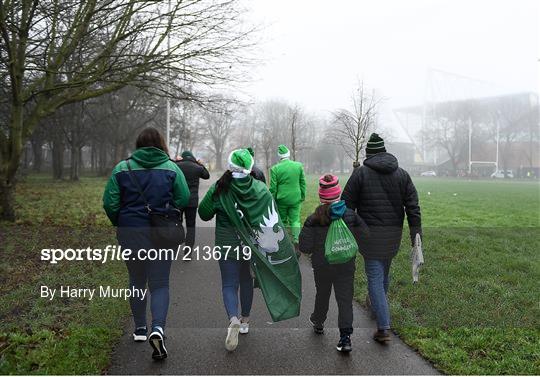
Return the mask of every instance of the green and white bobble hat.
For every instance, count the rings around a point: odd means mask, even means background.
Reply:
[[[249,175],[254,164],[253,158],[247,149],[238,149],[231,152],[228,159],[229,170],[232,172],[236,172],[245,174]]]
[[[284,145],[282,144],[278,146],[278,157],[281,159],[290,157],[290,152],[288,148]]]

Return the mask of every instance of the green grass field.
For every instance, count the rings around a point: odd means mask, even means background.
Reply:
[[[95,300],[91,301],[65,298],[55,299],[54,305],[46,299],[39,298],[41,285],[57,286],[64,285],[83,287],[104,284],[124,288],[128,282],[123,263],[66,262],[50,265],[38,259],[41,248],[86,247],[102,247],[116,242],[113,228],[109,226],[101,209],[101,197],[105,180],[100,178],[85,178],[79,183],[55,182],[48,177],[32,176],[18,186],[16,200],[19,219],[16,224],[0,223],[1,254],[0,267],[0,374],[99,374],[108,365],[113,344],[121,335],[124,321],[129,311],[129,303],[121,301]]]
[[[390,296],[393,324],[400,336],[446,374],[540,374],[540,291],[537,286],[540,275],[540,187],[537,182],[465,181],[438,179],[415,179],[422,209],[424,229],[425,265],[418,285],[412,286],[408,259],[409,241],[405,235],[401,250],[393,264]],[[0,267],[0,374],[98,374],[107,367],[114,342],[120,335],[124,321],[129,312],[128,303],[112,305],[106,300],[55,300],[55,306],[38,297],[40,285],[91,285],[105,283],[123,288],[128,278],[122,263],[101,264],[86,262],[49,265],[39,260],[40,248],[80,245],[102,246],[115,242],[114,232],[101,209],[101,196],[105,180],[101,178],[85,178],[79,183],[55,182],[45,176],[30,176],[17,187],[17,208],[19,219],[16,224],[0,223],[1,254]],[[303,206],[304,217],[317,206],[316,177],[309,176],[308,201]],[[356,297],[362,304],[366,293],[362,259],[358,258]]]

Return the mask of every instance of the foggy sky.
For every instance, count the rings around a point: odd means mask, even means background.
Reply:
[[[306,0],[251,0],[245,3],[250,10],[250,20],[264,24],[259,56],[265,64],[252,68],[251,73],[256,80],[245,87],[245,91],[258,100],[278,97],[303,106],[308,110],[323,113],[348,105],[350,96],[358,79],[363,79],[367,85],[378,90],[386,99],[386,108],[393,108],[421,103],[425,97],[436,91],[440,97],[456,91],[468,96],[485,95],[525,91],[539,91],[539,7],[537,1],[449,0],[365,0],[342,0],[332,1]],[[431,83],[435,90],[425,85],[428,67],[482,80],[482,83],[464,80],[453,80],[451,76],[433,79]]]

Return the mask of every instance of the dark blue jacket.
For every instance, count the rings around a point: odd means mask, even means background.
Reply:
[[[134,177],[138,182],[152,210],[165,212],[168,205],[179,209],[184,207],[188,204],[190,193],[183,173],[164,151],[154,147],[138,148],[132,155],[129,162]],[[148,227],[150,222],[144,199],[141,196],[135,182],[130,177],[126,160],[124,160],[116,165],[106,186],[103,196],[103,206],[112,224],[119,227]]]

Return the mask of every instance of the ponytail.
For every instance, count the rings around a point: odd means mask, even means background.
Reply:
[[[314,213],[315,217],[315,221],[321,226],[328,226],[331,222],[330,209],[330,205],[328,204],[322,204],[316,208]]]
[[[223,173],[223,174],[218,180],[216,183],[216,190],[214,194],[216,197],[222,194],[227,192],[230,186],[231,182],[233,178],[232,175],[232,171],[228,170]]]

